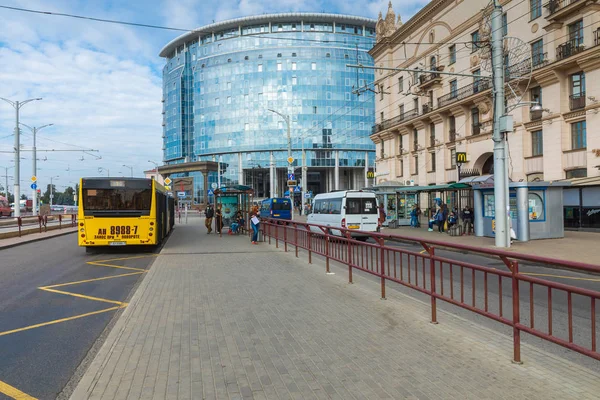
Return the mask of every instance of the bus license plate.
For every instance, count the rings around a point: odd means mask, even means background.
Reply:
[[[126,242],[119,241],[117,242],[110,242],[109,245],[112,246],[125,246],[126,244]]]
[[[361,227],[358,225],[350,225],[349,224],[348,229],[358,229]]]

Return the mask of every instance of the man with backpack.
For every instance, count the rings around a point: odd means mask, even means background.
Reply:
[[[209,204],[206,209],[205,212],[205,225],[207,229],[207,234],[210,234],[212,231],[212,222],[214,215],[214,210],[213,210],[211,205]]]

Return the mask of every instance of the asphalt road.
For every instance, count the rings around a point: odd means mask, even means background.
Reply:
[[[0,251],[0,399],[8,398],[6,385],[39,399],[54,399],[65,386],[107,325],[119,310],[119,302],[126,301],[137,282],[143,278],[144,272],[156,256],[147,253],[129,254],[118,253],[86,255],[85,249],[77,247],[75,235],[66,235]],[[81,294],[84,298],[40,289],[48,286],[81,281],[88,281],[75,284],[56,287],[48,289]],[[104,262],[113,266],[90,265],[89,261],[110,260]],[[52,321],[56,323],[38,327],[31,326]],[[75,319],[68,319],[75,316],[82,316]],[[21,328],[30,328],[20,331],[15,331]]]
[[[519,269],[521,273],[539,278],[600,292],[600,275],[574,272],[531,263],[519,263]],[[573,342],[591,348],[591,300],[587,297],[572,295],[573,317]],[[502,278],[502,297],[497,275],[488,274],[488,310],[498,316],[501,302],[503,316],[512,321],[512,283],[510,278]],[[523,343],[531,344],[553,354],[600,372],[600,362],[575,352],[522,332],[521,337]],[[568,305],[566,292],[552,289],[552,335],[568,341]],[[476,272],[474,280],[472,274],[472,270],[465,267],[463,277],[463,302],[468,305],[473,305],[473,286],[475,286],[475,306],[480,309],[484,309],[485,297],[485,278],[483,272]],[[508,326],[458,306],[439,300],[437,304],[438,309],[444,310],[512,337],[512,328]],[[533,285],[533,311],[534,327],[544,333],[548,333],[548,287]],[[464,252],[436,250],[436,255],[461,262],[466,262],[499,270],[509,271],[501,260]],[[522,281],[519,287],[520,297],[520,322],[528,327],[531,323],[530,285]],[[450,281],[449,265],[445,263],[443,280],[444,294],[449,297],[451,285],[453,288],[455,300],[461,301],[460,268],[454,265],[452,285]],[[430,297],[410,288],[388,281],[386,285],[386,296],[399,292],[430,304]],[[423,251],[423,247],[417,244],[386,241],[387,245],[418,253]],[[353,282],[359,284],[364,278],[378,283],[381,279],[368,273],[353,269]],[[332,262],[333,271],[348,276],[348,267]],[[403,255],[403,276],[406,281],[408,274],[408,255]],[[423,287],[423,271],[420,258],[418,264],[419,287]],[[425,275],[426,287],[430,288],[429,261],[427,260]],[[439,263],[436,275],[436,290],[440,291]],[[412,283],[415,283],[414,256],[411,260]],[[400,278],[400,262],[399,257],[396,261],[397,269],[396,274]],[[521,348],[522,359],[526,361],[527,353],[526,348]],[[600,344],[600,330],[597,326],[596,341]],[[443,323],[443,314],[438,313],[438,322]],[[600,317],[596,310],[596,320]],[[370,238],[368,243],[374,243]],[[289,246],[291,252],[294,246]]]

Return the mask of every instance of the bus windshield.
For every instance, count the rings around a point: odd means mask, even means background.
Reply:
[[[83,189],[83,199],[84,215],[102,215],[107,213],[114,214],[116,213],[121,214],[149,215],[152,201],[152,193],[151,189],[110,188],[111,189]]]

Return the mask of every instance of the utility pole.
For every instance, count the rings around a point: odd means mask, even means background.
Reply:
[[[5,192],[7,200],[7,202],[9,198],[9,194],[8,177],[9,179],[8,173],[8,169],[11,168],[12,168],[12,166],[10,167],[1,167],[5,169],[5,175],[4,173],[5,181]],[[11,175],[10,177],[12,177]]]
[[[8,99],[0,97],[0,99],[12,105],[15,110],[15,114],[16,118],[15,123],[15,138],[14,142],[15,164],[14,191],[15,203],[14,212],[14,217],[20,217],[20,141],[19,118],[19,112],[21,107],[30,102],[34,101],[43,100],[40,98],[29,99],[22,102],[16,101],[12,101]]]
[[[494,179],[495,219],[495,243],[496,247],[510,247],[510,233],[508,213],[509,211],[508,195],[509,189],[506,165],[506,153],[505,134],[501,128],[501,123],[504,119],[505,110],[504,81],[504,66],[502,20],[502,7],[499,3],[499,0],[494,0],[494,7],[491,18],[491,32],[492,58],[494,93],[493,132],[492,139],[494,143]]]
[[[51,182],[50,187],[50,207],[52,207],[53,203],[53,179],[55,178],[59,178],[59,176],[51,176],[50,179]],[[51,209],[50,212],[52,211]]]
[[[33,134],[33,176],[37,177],[37,159],[36,138],[36,134],[42,129],[53,125],[54,124],[49,124],[38,127],[31,127],[23,123],[19,123],[29,129]],[[37,190],[32,188],[32,209],[33,215],[38,215],[38,207]]]

